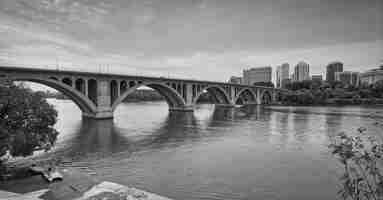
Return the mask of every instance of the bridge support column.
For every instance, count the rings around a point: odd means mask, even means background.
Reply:
[[[95,113],[83,113],[84,118],[103,119],[109,119],[113,118],[113,113],[110,102],[111,100],[110,95],[111,97],[110,90],[110,86],[109,81],[105,80],[97,80],[97,109]]]
[[[262,94],[260,89],[257,89],[256,92],[257,96],[256,94],[256,103],[255,101],[256,105],[261,105],[262,103],[262,97],[261,96]]]
[[[183,96],[187,97],[184,99],[185,103],[185,105],[179,106],[174,106],[169,108],[169,111],[172,112],[192,112],[194,111],[193,98],[192,84],[186,84],[185,82],[186,86],[186,94]]]
[[[230,89],[230,98],[231,102],[233,105],[233,107],[236,103],[235,101],[236,97],[235,89],[236,91],[235,87],[231,86]]]
[[[277,95],[275,91],[273,91],[271,96],[272,96],[271,102],[272,104],[276,104],[277,102]]]

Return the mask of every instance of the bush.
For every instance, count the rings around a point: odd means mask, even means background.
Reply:
[[[340,192],[339,192],[344,199],[361,200],[379,200],[383,199],[383,144],[379,144],[376,139],[372,137],[368,137],[363,134],[366,129],[362,128],[358,128],[359,133],[358,136],[353,137],[349,136],[344,133],[341,133],[337,135],[330,146],[332,150],[332,154],[336,156],[344,167],[344,175],[340,178],[343,186]]]
[[[27,156],[33,154],[34,151],[39,150],[49,150],[54,143],[58,134],[58,133],[53,127],[57,119],[57,112],[45,99],[40,93],[36,93],[22,86],[8,85],[0,85],[0,157],[7,155],[15,157],[18,156]]]

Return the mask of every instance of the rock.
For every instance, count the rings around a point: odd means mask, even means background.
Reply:
[[[63,180],[63,176],[56,168],[55,170],[51,171],[44,172],[43,175],[49,183],[50,182],[57,181],[61,180],[59,181]]]
[[[59,170],[63,177],[63,181],[55,182],[49,184],[48,190],[38,191],[38,196],[36,192],[36,194],[30,193],[27,195],[23,195],[23,198],[16,200],[21,200],[32,199],[36,197],[46,200],[171,200],[168,198],[164,197],[151,193],[147,192],[131,187],[129,187],[115,183],[109,182],[102,182],[86,174],[77,171],[72,169],[59,169]],[[41,169],[37,168],[37,172]]]
[[[136,189],[110,182],[103,182],[94,186],[89,190],[85,192],[82,196],[74,200],[170,200],[170,199],[153,194],[149,193]]]

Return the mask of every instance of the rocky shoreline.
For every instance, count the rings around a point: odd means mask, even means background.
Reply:
[[[166,197],[165,197],[132,187],[121,185],[116,183],[103,181],[95,179],[95,178],[71,168],[58,168],[59,173],[63,176],[62,180],[51,182],[53,183],[47,183],[45,188],[41,188],[26,193],[20,194],[12,193],[9,191],[0,190],[0,199],[17,200],[21,199],[30,200],[77,200],[105,200],[103,199],[112,200],[172,200]]]

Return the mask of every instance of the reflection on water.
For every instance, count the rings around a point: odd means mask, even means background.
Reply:
[[[161,102],[121,104],[115,114],[115,119],[99,121],[79,119],[80,111],[70,102],[54,101],[60,117],[57,127],[60,133],[56,146],[50,153],[37,155],[41,157],[51,156],[62,160],[62,165],[78,168],[103,179],[134,186],[177,199],[334,199],[338,188],[339,167],[336,160],[331,157],[327,148],[331,135],[341,131],[353,131],[360,126],[368,127],[371,134],[375,134],[377,129],[372,126],[374,119],[364,114],[372,110],[361,108],[334,108],[318,107],[314,108],[252,107],[230,108],[221,107],[217,108],[211,105],[200,105],[194,113],[168,113],[166,104]]]

